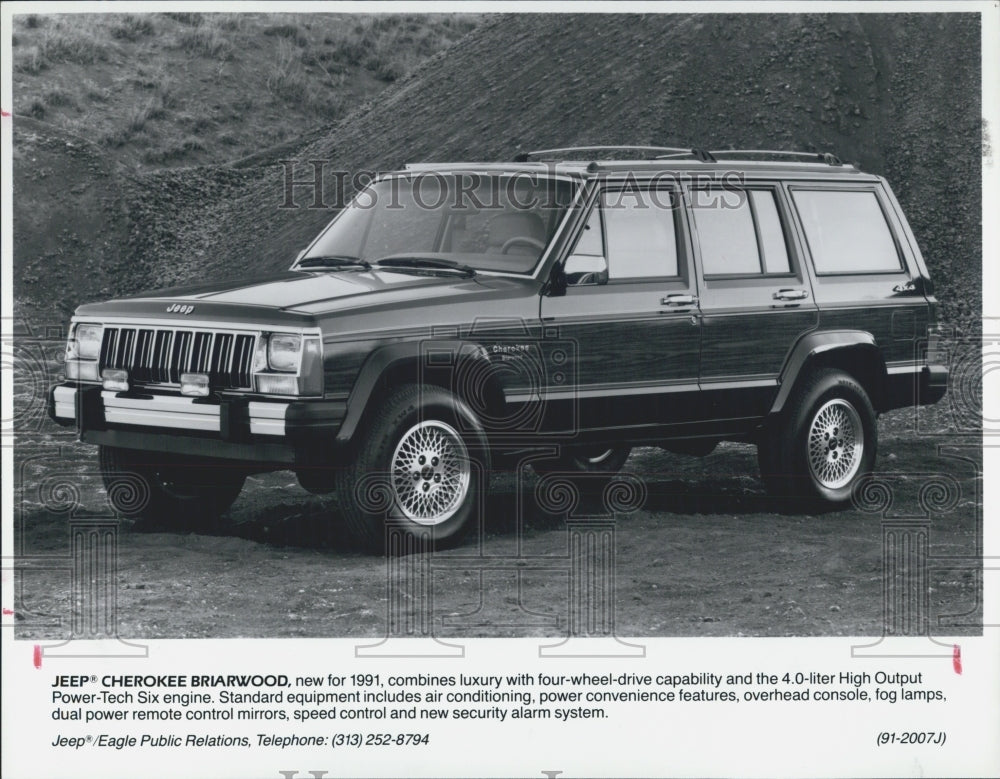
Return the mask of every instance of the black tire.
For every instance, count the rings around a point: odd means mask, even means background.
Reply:
[[[850,375],[836,369],[824,368],[812,372],[793,391],[780,418],[770,423],[758,443],[758,461],[765,486],[772,496],[808,506],[840,506],[850,501],[853,489],[858,480],[870,472],[875,460],[877,445],[877,417],[865,389]]]
[[[239,495],[245,481],[246,473],[229,465],[196,458],[184,458],[173,455],[101,446],[99,450],[100,467],[109,502],[116,512],[125,517],[164,528],[207,529],[216,527],[220,516],[226,512]]]
[[[387,397],[364,428],[353,454],[353,464],[339,470],[336,477],[338,498],[347,532],[360,545],[373,552],[386,552],[386,521],[390,521],[408,537],[421,540],[428,538],[437,547],[457,544],[480,519],[481,500],[490,469],[487,438],[479,420],[466,404],[450,392],[433,385],[404,385]]]
[[[563,446],[559,456],[546,460],[533,460],[533,467],[540,476],[555,473],[574,475],[603,474],[609,478],[620,472],[631,452],[631,447],[626,445],[613,446],[601,445],[592,446]]]
[[[537,474],[541,477],[557,474],[567,478],[574,484],[581,495],[589,498],[602,495],[605,487],[621,470],[631,453],[631,447],[627,445],[610,446],[602,445],[564,446],[559,456],[551,459],[533,461],[533,466]]]

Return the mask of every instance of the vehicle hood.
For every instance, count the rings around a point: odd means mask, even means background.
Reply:
[[[315,323],[317,317],[342,311],[387,307],[395,309],[411,304],[446,303],[451,299],[463,299],[494,296],[499,288],[509,287],[512,280],[485,276],[470,278],[448,274],[417,275],[413,273],[377,270],[353,271],[289,271],[270,275],[156,290],[125,298],[80,306],[75,313],[79,317],[137,317],[185,321],[213,321],[286,323],[302,325]],[[515,281],[515,286],[523,286],[525,282]]]

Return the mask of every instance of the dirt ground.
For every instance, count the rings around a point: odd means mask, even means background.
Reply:
[[[787,514],[764,494],[752,446],[725,443],[704,459],[676,456],[651,448],[635,449],[625,469],[643,504],[615,516],[615,633],[620,636],[779,636],[882,635],[884,518],[929,518],[929,616],[932,635],[981,634],[981,562],[975,559],[981,544],[981,448],[976,438],[917,432],[910,411],[882,417],[876,486],[864,493],[865,507],[818,515]],[[387,570],[396,562],[356,551],[338,534],[336,497],[306,494],[289,471],[250,478],[222,527],[211,532],[163,532],[122,521],[118,535],[116,580],[119,635],[124,638],[385,636],[390,595],[407,610],[421,593],[416,581],[406,580],[398,593],[387,590]],[[463,546],[406,564],[430,563],[433,600],[432,632],[439,636],[567,635],[568,611],[567,513],[540,496],[539,479],[526,467],[519,480],[511,472],[493,476],[481,543],[471,537]],[[16,637],[24,639],[70,638],[73,597],[68,532],[75,518],[110,514],[92,451],[46,421],[16,439],[19,489],[15,511],[20,591],[16,611]],[[605,514],[602,505],[577,504],[573,516]],[[521,557],[497,567],[497,557]]]

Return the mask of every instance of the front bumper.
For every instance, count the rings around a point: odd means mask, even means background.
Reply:
[[[346,402],[325,400],[262,400],[234,397],[189,398],[173,394],[107,391],[98,386],[67,383],[53,387],[49,394],[49,416],[60,425],[77,427],[82,442],[146,450],[266,463],[293,464],[304,461],[314,462],[318,453],[332,455],[337,432],[346,414]]]

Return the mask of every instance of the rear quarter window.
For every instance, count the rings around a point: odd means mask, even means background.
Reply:
[[[896,272],[902,269],[899,253],[887,220],[874,191],[814,190],[793,188],[792,196],[802,224],[817,275]]]

